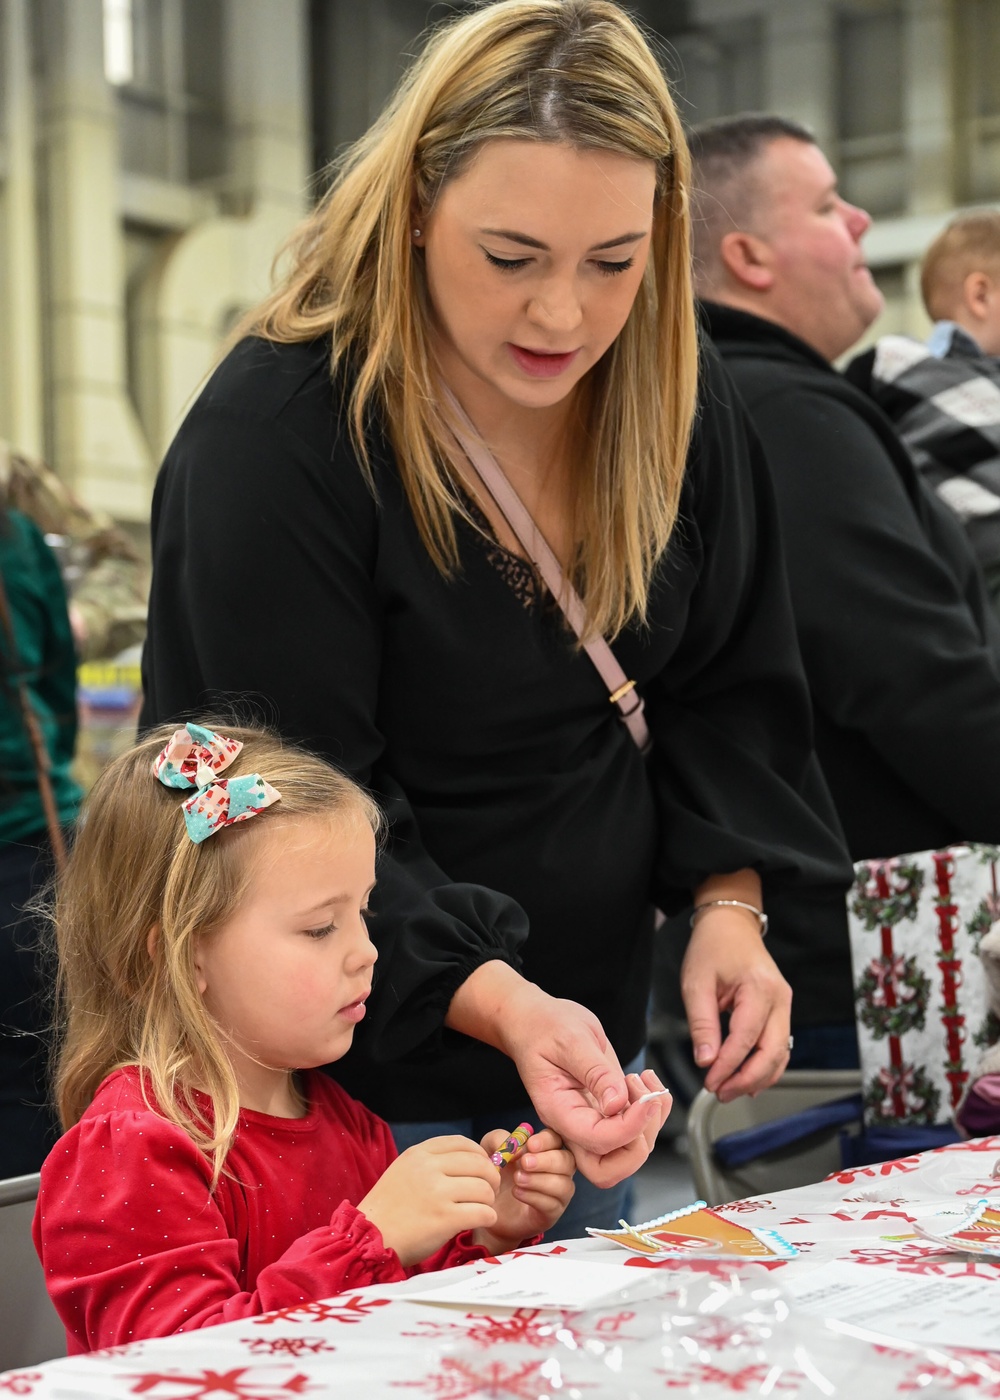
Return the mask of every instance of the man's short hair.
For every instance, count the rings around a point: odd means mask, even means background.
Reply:
[[[1000,274],[1000,212],[987,211],[960,216],[952,220],[927,249],[921,267],[921,293],[929,316],[934,320],[950,319],[960,304],[965,280],[970,273],[982,271],[994,276]]]
[[[757,190],[752,168],[769,145],[777,139],[787,138],[814,145],[815,137],[807,128],[795,121],[775,114],[748,112],[697,124],[688,133],[693,165],[692,182],[692,212],[695,265],[700,283],[710,288],[721,271],[718,247],[727,232],[747,229],[752,222]]]

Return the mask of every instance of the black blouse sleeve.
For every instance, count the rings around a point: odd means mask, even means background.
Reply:
[[[305,439],[265,403],[255,404],[245,390],[239,405],[211,385],[185,421],[170,450],[156,488],[153,512],[154,566],[144,672],[143,727],[190,716],[235,714],[241,720],[267,723],[324,756],[373,789],[389,815],[390,836],[380,859],[372,933],[380,954],[365,1036],[377,1058],[396,1058],[438,1034],[454,991],[482,962],[498,959],[514,964],[528,925],[517,903],[484,887],[453,883],[425,852],[406,795],[378,772],[385,745],[376,720],[383,620],[373,577],[380,512],[345,439],[334,440],[329,458],[313,438]]]
[[[794,627],[771,481],[760,444],[725,370],[709,346],[703,353],[699,412],[676,539],[668,554],[660,586],[671,587],[671,569],[689,567],[697,573],[682,639],[668,667],[647,690],[647,706],[654,743],[651,766],[661,825],[656,894],[664,907],[676,906],[679,886],[694,887],[710,874],[751,867],[761,874],[765,889],[845,889],[852,877],[838,820],[812,748],[811,706]]]

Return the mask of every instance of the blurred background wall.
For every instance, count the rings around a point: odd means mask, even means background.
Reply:
[[[469,6],[413,0],[0,0],[0,436],[22,451],[46,457],[84,499],[143,535],[156,466],[173,429],[235,318],[265,291],[275,250],[322,185],[323,166],[375,117],[426,23]],[[663,41],[665,63],[688,121],[755,107],[778,111],[809,124],[839,169],[843,191],[877,218],[865,245],[889,302],[877,330],[925,331],[914,271],[919,254],[953,210],[1000,200],[1000,0],[642,0],[630,6]]]

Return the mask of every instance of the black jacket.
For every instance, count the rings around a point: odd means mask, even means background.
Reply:
[[[796,648],[767,474],[722,369],[706,364],[701,415],[684,490],[683,520],[658,570],[649,628],[629,628],[613,646],[645,696],[655,751],[645,762],[611,708],[601,680],[551,606],[524,607],[473,528],[459,523],[461,571],[450,581],[437,572],[421,542],[390,451],[377,437],[371,443],[378,504],[361,474],[329,376],[329,343],[278,345],[249,339],[234,349],[205,388],[169,450],[154,496],[154,565],[145,671],[145,724],[196,714],[233,695],[373,788],[390,813],[392,838],[380,865],[373,934],[381,952],[371,1010],[337,1076],[373,1108],[399,1120],[445,1118],[514,1105],[524,1097],[512,1065],[497,1052],[439,1029],[452,992],[483,959],[521,955],[527,977],[596,1011],[624,1062],[643,1045],[650,975],[651,901],[675,908],[708,873],[755,865],[769,888],[843,886],[848,873],[810,743],[809,699]]]
[[[988,603],[972,551],[960,526],[920,478],[891,424],[878,407],[801,340],[769,321],[716,304],[705,304],[706,323],[762,440],[774,480],[797,628],[815,710],[817,750],[854,859],[929,849],[964,840],[1000,842],[1000,627]]]

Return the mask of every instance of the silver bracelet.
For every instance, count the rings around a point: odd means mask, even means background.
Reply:
[[[766,935],[768,928],[768,917],[766,913],[757,907],[747,902],[736,899],[716,899],[695,906],[690,919],[690,926],[693,928],[699,915],[706,910],[713,907],[737,907],[752,913],[758,920],[760,934],[762,938]]]

